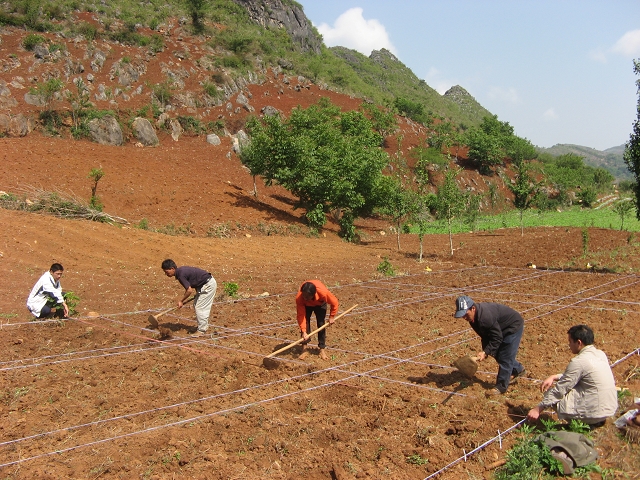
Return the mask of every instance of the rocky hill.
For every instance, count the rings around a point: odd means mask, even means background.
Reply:
[[[618,181],[623,180],[633,180],[633,176],[626,166],[623,159],[624,145],[610,148],[603,151],[584,146],[569,144],[558,144],[548,148],[538,148],[539,153],[547,153],[556,156],[572,153],[583,158],[585,164],[597,168],[603,168],[610,172]]]

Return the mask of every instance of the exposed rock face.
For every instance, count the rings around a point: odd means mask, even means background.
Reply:
[[[29,117],[25,117],[22,113],[10,118],[8,134],[12,137],[24,137],[33,130],[33,122]]]
[[[290,34],[295,44],[299,46],[303,52],[312,51],[318,54],[321,52],[322,40],[313,28],[311,23],[306,16],[301,8],[297,3],[293,2],[289,5],[285,5],[282,0],[233,0],[238,4],[247,9],[252,20],[266,28],[270,27],[283,28]]]
[[[132,129],[135,136],[139,142],[145,146],[155,146],[159,145],[159,140],[155,131],[155,130],[149,121],[145,118],[137,117],[132,124]]]
[[[462,111],[464,111],[472,109],[474,105],[479,105],[473,96],[472,96],[462,87],[458,85],[455,85],[445,92],[443,96],[450,99],[461,107]]]
[[[119,146],[123,144],[123,134],[119,124],[115,118],[109,115],[108,115],[100,119],[93,119],[88,124],[91,135],[93,140],[101,144]]]

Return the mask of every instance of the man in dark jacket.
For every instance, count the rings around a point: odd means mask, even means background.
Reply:
[[[488,396],[506,393],[510,381],[525,373],[525,368],[516,358],[524,327],[524,321],[521,315],[510,307],[501,304],[484,302],[476,303],[468,296],[461,296],[456,299],[456,308],[455,317],[467,320],[475,332],[481,337],[482,349],[477,356],[478,361],[482,361],[488,356],[494,357],[498,364],[499,368],[495,387],[487,392]]]

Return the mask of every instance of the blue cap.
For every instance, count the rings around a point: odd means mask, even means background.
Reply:
[[[456,311],[454,315],[455,318],[460,318],[464,316],[468,310],[474,305],[474,301],[468,296],[461,296],[456,299]]]

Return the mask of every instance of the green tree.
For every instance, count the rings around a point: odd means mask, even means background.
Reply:
[[[409,190],[405,189],[399,180],[395,178],[388,182],[388,190],[383,195],[384,199],[384,203],[380,208],[381,213],[390,217],[395,224],[397,237],[397,249],[401,250],[400,239],[400,235],[402,231],[402,223],[413,214],[417,207],[414,193]]]
[[[515,184],[508,181],[505,182],[514,195],[514,205],[519,211],[521,230],[521,236],[524,236],[523,219],[523,215],[524,211],[530,208],[539,190],[539,186],[535,183],[533,178],[530,173],[531,167],[527,162],[521,162],[516,165],[516,173]]]
[[[207,0],[185,0],[186,6],[192,21],[193,28],[196,33],[201,33],[204,31],[205,27],[204,23],[206,14],[207,4]]]
[[[392,112],[387,111],[381,107],[368,103],[363,103],[362,108],[372,123],[373,129],[380,134],[383,140],[397,130],[398,125],[395,117]]]
[[[536,149],[528,139],[515,136],[512,136],[506,140],[505,151],[506,155],[510,158],[516,166],[520,165],[523,161],[536,159],[538,155]]]
[[[633,131],[630,135],[629,141],[625,144],[625,148],[623,156],[625,162],[629,170],[633,175],[635,179],[634,192],[635,190],[636,217],[640,220],[640,80],[636,80],[636,85],[638,89],[637,116],[633,124]],[[640,58],[634,61],[634,73],[640,76]]]
[[[50,112],[53,108],[53,103],[56,99],[56,95],[63,89],[64,85],[60,79],[52,78],[43,83],[38,83],[35,88],[32,88],[30,92],[35,95],[40,96],[43,102],[43,107],[45,111]]]
[[[433,220],[433,218],[430,212],[435,202],[435,195],[431,193],[425,195],[421,194],[415,194],[414,199],[415,203],[410,220],[413,226],[413,230],[417,233],[419,240],[419,254],[418,261],[422,263],[423,257],[423,244],[424,236],[427,234],[429,225]]]
[[[437,220],[446,221],[449,231],[450,249],[452,257],[454,253],[453,245],[452,228],[452,220],[458,215],[464,211],[467,201],[467,195],[460,190],[456,182],[456,178],[462,169],[454,169],[446,171],[444,181],[437,189],[436,197],[433,206]]]
[[[262,176],[268,186],[274,183],[281,185],[298,198],[296,207],[305,208],[307,221],[313,228],[320,228],[326,223],[326,212],[339,212],[339,222],[342,236],[350,242],[356,239],[354,223],[356,218],[370,214],[384,203],[384,194],[387,190],[389,179],[382,174],[382,170],[389,162],[389,156],[380,148],[381,136],[373,130],[372,123],[360,112],[353,111],[343,112],[326,98],[307,109],[297,108],[293,110],[289,119],[285,120],[278,116],[266,117],[261,120],[253,119],[247,123],[247,129],[251,135],[251,142],[241,149],[240,158],[252,174]]]
[[[624,226],[624,221],[627,216],[632,213],[635,206],[633,201],[627,198],[623,198],[616,203],[613,208],[613,211],[619,215],[621,222],[620,231],[622,231]]]
[[[102,203],[100,199],[97,195],[97,189],[98,183],[104,176],[104,171],[100,168],[92,168],[87,177],[93,181],[91,188],[90,206],[98,211],[102,211],[103,207]]]
[[[91,107],[90,96],[89,90],[80,77],[75,83],[78,92],[74,93],[67,91],[67,99],[71,105],[73,122],[74,122],[74,128],[77,132],[80,126],[80,119],[85,113],[87,109]]]
[[[481,173],[486,174],[490,172],[492,166],[497,165],[502,163],[503,155],[502,144],[500,138],[486,133],[483,129],[473,127],[467,131],[465,137],[465,142],[469,148],[467,157],[476,163]]]

